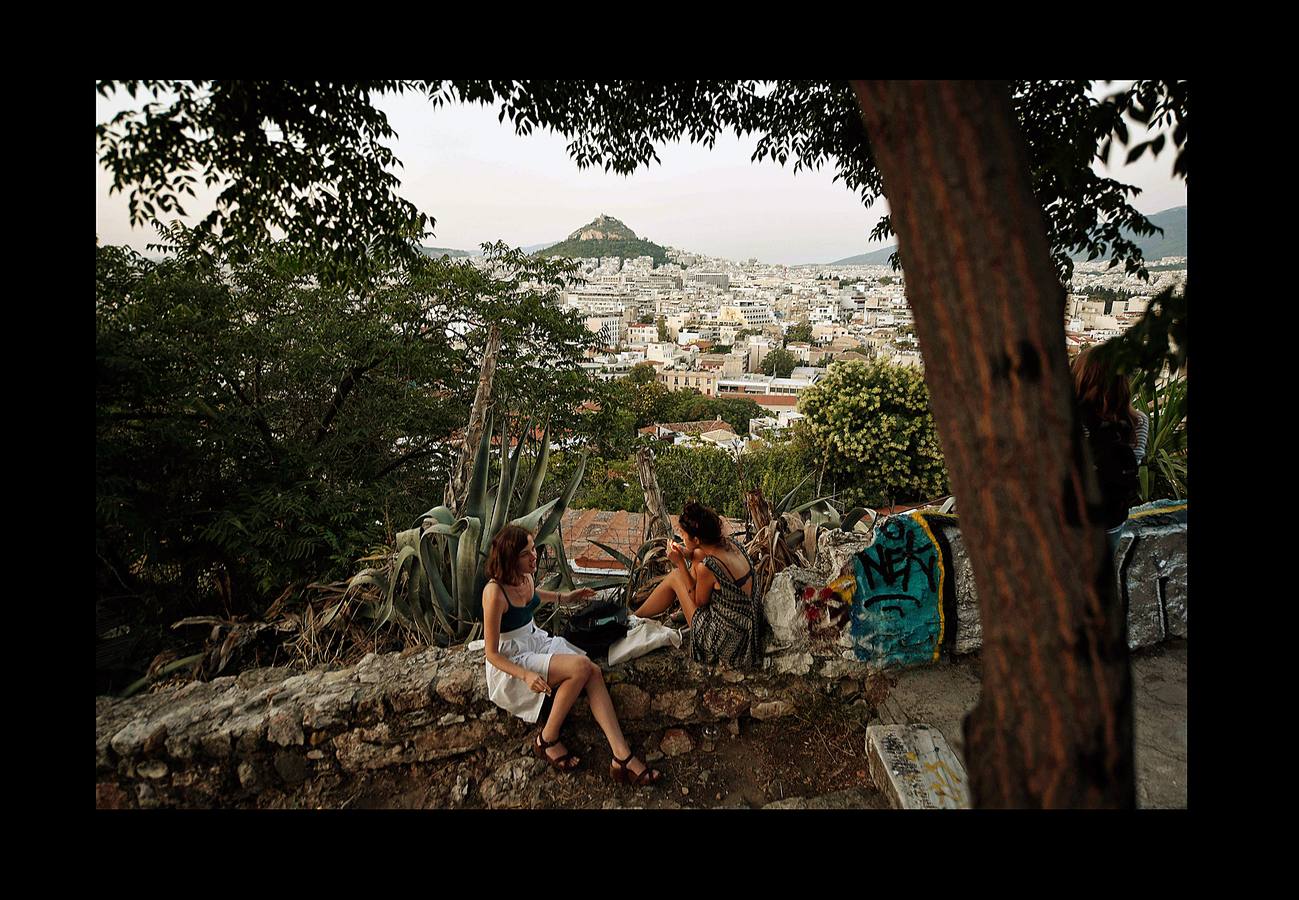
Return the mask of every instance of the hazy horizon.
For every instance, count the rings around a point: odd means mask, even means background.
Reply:
[[[792,159],[785,167],[771,161],[749,162],[758,137],[721,134],[713,149],[678,141],[657,147],[662,162],[624,177],[595,169],[579,170],[566,151],[567,139],[546,130],[519,137],[508,122],[497,122],[498,107],[462,104],[434,108],[424,97],[412,94],[376,98],[398,136],[390,145],[404,166],[395,171],[402,183],[398,193],[437,221],[425,245],[469,251],[499,239],[514,247],[556,242],[603,213],[619,219],[643,239],[711,256],[789,265],[823,264],[877,250],[894,241],[867,243],[870,231],[889,208],[882,198],[870,210],[840,182],[833,182],[833,164],[794,175]],[[1154,160],[1148,154],[1130,166],[1095,167],[1102,174],[1142,188],[1132,205],[1147,215],[1186,204],[1186,183],[1171,176],[1174,155],[1170,147]],[[126,194],[108,195],[111,178],[97,163],[97,234],[102,244],[125,244],[143,252],[157,238],[152,228],[130,228]],[[121,109],[141,105],[119,90],[107,99],[97,94],[97,123]],[[185,207],[193,223],[209,210],[217,191],[201,192]]]

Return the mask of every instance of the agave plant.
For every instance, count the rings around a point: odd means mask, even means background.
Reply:
[[[520,463],[533,422],[527,421],[511,453],[507,419],[501,424],[499,473],[494,488],[489,489],[494,421],[489,414],[476,455],[460,516],[447,506],[437,506],[418,516],[412,528],[396,534],[395,547],[381,566],[363,569],[349,581],[342,598],[327,611],[318,628],[342,614],[352,599],[360,599],[360,613],[374,620],[376,628],[392,621],[415,631],[423,640],[443,646],[476,637],[481,627],[481,595],[486,582],[484,567],[490,543],[505,524],[517,524],[533,533],[535,545],[553,549],[557,567],[539,586],[547,589],[570,590],[576,587],[563,547],[560,521],[585,471],[585,451],[561,495],[544,504],[537,505],[549,462],[550,429],[546,425],[526,482],[518,479]]]
[[[1187,495],[1187,434],[1186,427],[1187,381],[1186,377],[1176,377],[1158,389],[1154,389],[1149,379],[1142,379],[1138,384],[1133,404],[1147,414],[1150,420],[1146,454],[1138,470],[1141,501],[1146,502],[1155,499],[1171,498],[1180,499]]]
[[[806,478],[772,507],[758,490],[750,491],[746,499],[755,531],[746,548],[757,572],[757,586],[765,591],[774,575],[789,565],[798,564],[809,567],[816,563],[818,533],[822,529],[844,532],[863,531],[868,534],[876,518],[874,511],[863,507],[856,507],[842,515],[832,503],[833,496],[817,498],[790,509],[792,501],[807,479]]]

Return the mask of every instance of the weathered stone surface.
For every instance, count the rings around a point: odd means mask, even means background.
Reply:
[[[267,740],[280,746],[301,746],[305,740],[305,736],[302,728],[300,711],[295,708],[279,709],[269,717]]]
[[[652,696],[637,686],[623,683],[613,685],[609,691],[620,720],[627,720],[631,721],[640,719],[650,712]]]
[[[283,780],[292,787],[305,780],[309,771],[306,761],[299,753],[291,751],[281,751],[274,756],[274,763],[275,769]]]
[[[678,719],[689,719],[697,713],[696,691],[692,689],[684,689],[664,692],[653,700],[651,706],[654,711],[664,713]]]
[[[756,704],[750,709],[750,714],[753,718],[765,721],[789,715],[794,712],[794,705],[786,700],[772,700]]]
[[[443,726],[429,729],[416,735],[413,742],[416,759],[423,761],[446,758],[468,752],[480,746],[491,730],[489,722],[473,721],[465,723]]]
[[[721,673],[724,681],[733,684],[740,683],[745,680],[745,674],[742,670],[726,669]]]
[[[435,688],[437,695],[447,702],[459,706],[467,705],[473,699],[476,676],[480,675],[466,665],[459,665],[440,675]]]
[[[854,556],[873,544],[874,540],[873,530],[869,533],[855,531],[848,533],[835,530],[825,529],[819,533],[816,563],[816,571],[822,576],[820,581],[823,585],[845,572],[845,568],[849,567]]]
[[[734,719],[747,711],[752,701],[748,692],[742,689],[734,687],[727,687],[718,689],[706,690],[703,695],[703,702],[708,712],[717,717],[722,718]]]
[[[960,529],[954,525],[938,525],[939,530],[951,548],[950,570],[947,574],[954,582],[956,606],[955,623],[946,623],[947,628],[955,627],[953,652],[959,655],[978,651],[982,643],[982,630],[972,564],[966,551]]]
[[[811,652],[806,650],[797,652],[776,653],[768,657],[768,662],[772,671],[778,674],[786,674],[804,676],[810,673],[813,665],[813,656]]]
[[[880,808],[877,794],[861,788],[852,788],[819,796],[787,798],[762,805],[761,809],[810,809],[814,810],[833,809],[847,809]]]
[[[1167,529],[1139,530],[1132,535],[1124,534],[1120,539],[1120,550],[1126,540],[1131,543],[1119,575],[1121,585],[1126,584],[1128,603],[1128,643],[1131,650],[1163,641],[1167,635],[1165,624],[1161,580],[1168,556],[1167,540],[1159,532]],[[1184,536],[1185,529],[1179,529]]]
[[[479,791],[488,808],[529,808],[537,801],[538,787],[531,783],[535,777],[546,770],[547,764],[534,757],[525,757],[511,760],[501,766],[485,779]]]
[[[1144,639],[1156,633],[1154,628],[1141,628],[1156,611],[1160,625],[1158,641],[1168,636],[1187,638],[1187,533],[1184,525],[1165,525],[1132,528],[1136,538],[1126,568],[1130,615],[1129,626],[1129,645],[1133,648],[1155,642]],[[1139,604],[1144,617],[1139,621],[1134,621],[1131,614]]]
[[[139,775],[146,778],[157,780],[165,777],[168,772],[168,766],[166,762],[161,760],[149,760],[140,764],[136,770]]]
[[[873,782],[894,809],[970,808],[967,778],[963,766],[939,730],[923,723],[904,725],[875,725],[867,728],[866,747],[868,767]]]
[[[690,736],[685,730],[677,728],[667,729],[660,742],[660,749],[666,756],[671,757],[679,756],[688,753],[694,749],[694,744]]]
[[[809,634],[806,621],[801,612],[799,597],[802,587],[825,583],[817,571],[791,566],[776,574],[763,599],[764,614],[768,627],[766,633],[766,653],[783,656],[808,652]],[[808,656],[810,666],[810,652]]]

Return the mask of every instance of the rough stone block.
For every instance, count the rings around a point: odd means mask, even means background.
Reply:
[[[733,687],[705,690],[703,697],[703,704],[714,717],[733,719],[747,711],[751,703],[750,694],[742,689]]]
[[[652,701],[652,709],[657,712],[663,713],[679,720],[685,720],[694,716],[697,712],[696,693],[694,689],[666,691]]]
[[[953,579],[956,605],[955,623],[947,623],[947,629],[955,627],[953,652],[959,655],[979,651],[982,643],[982,630],[972,565],[965,549],[960,529],[952,525],[938,526],[951,549],[950,569],[947,576]]]
[[[482,745],[491,728],[489,724],[478,720],[465,723],[438,727],[426,730],[416,735],[413,742],[415,755],[418,760],[423,761],[447,758],[471,751]]]
[[[867,728],[866,749],[869,772],[877,789],[883,793],[892,807],[899,809],[968,808],[970,803],[967,778],[962,765],[939,730],[927,724],[874,725]]]
[[[1128,644],[1131,649],[1152,645],[1166,639],[1166,631],[1160,581],[1166,558],[1164,543],[1150,531],[1140,531],[1136,535],[1120,575],[1126,583],[1128,603]]]
[[[640,688],[629,684],[615,684],[609,689],[611,697],[620,720],[637,720],[642,718],[651,710],[651,698],[649,694]]]
[[[799,597],[802,587],[809,585],[819,585],[824,583],[817,572],[791,565],[775,576],[763,599],[764,614],[767,624],[766,652],[780,654],[808,652],[809,634],[806,621],[801,613]]]
[[[274,766],[277,772],[287,785],[296,786],[306,779],[308,772],[308,767],[306,761],[299,753],[288,751],[281,751],[276,754],[274,760]]]
[[[693,741],[685,730],[677,728],[666,730],[660,742],[660,749],[666,756],[671,757],[679,756],[688,753],[694,749]]]
[[[300,711],[295,708],[278,709],[269,719],[267,737],[269,742],[282,746],[302,745],[305,740],[302,724]]]
[[[463,706],[469,704],[473,698],[474,692],[474,682],[476,677],[481,678],[485,681],[485,675],[482,671],[476,672],[464,664],[456,666],[440,675],[435,688],[437,695],[447,702],[457,706]]]
[[[794,712],[794,705],[787,700],[770,700],[755,705],[750,709],[750,714],[753,718],[765,721],[789,715]]]
[[[874,543],[874,533],[854,532],[847,533],[823,528],[818,537],[817,561],[816,569],[823,577],[820,582],[827,583],[843,573],[845,568],[849,566],[853,557]]]

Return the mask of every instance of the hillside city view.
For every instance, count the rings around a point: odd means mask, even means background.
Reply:
[[[1188,384],[1187,81],[347,81],[198,80],[96,82],[96,809],[780,809],[1187,808]]]

